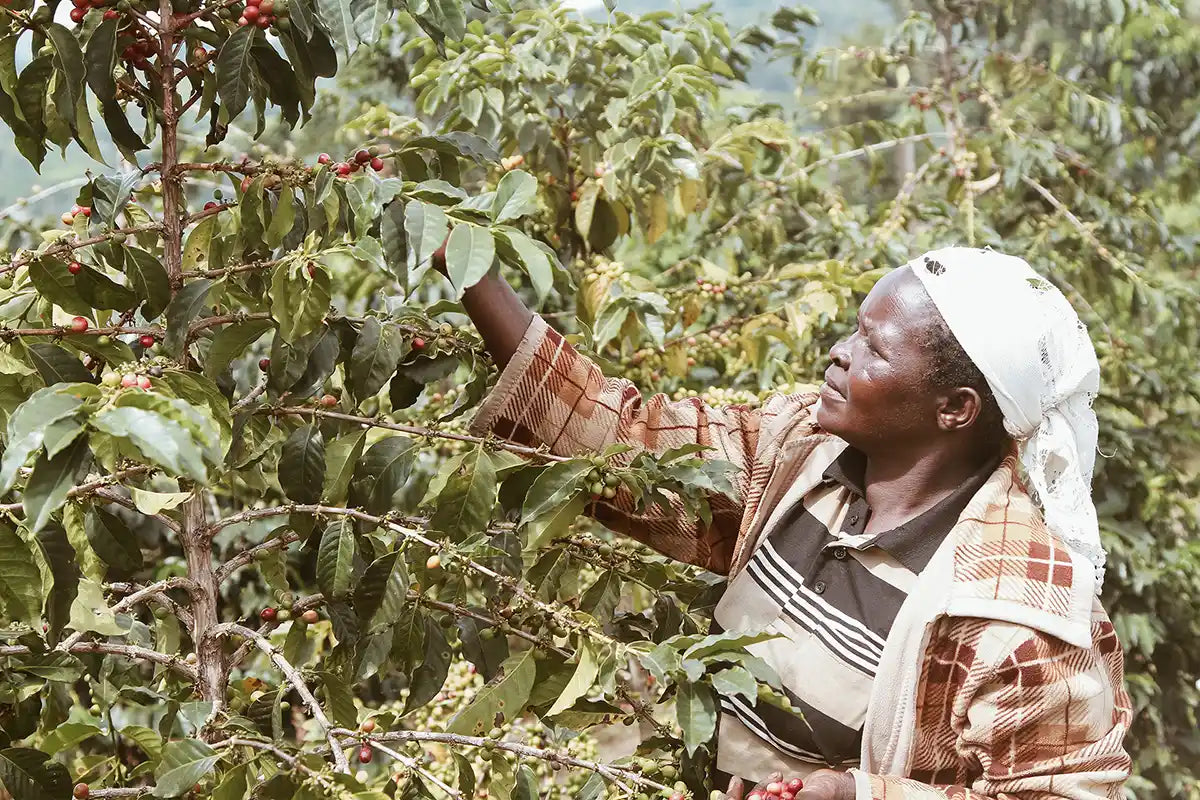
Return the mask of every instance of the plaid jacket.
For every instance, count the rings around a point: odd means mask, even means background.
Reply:
[[[1017,476],[1015,458],[1008,458],[976,494],[906,600],[889,634],[870,698],[859,769],[854,770],[858,800],[918,800],[946,798],[1119,799],[1132,762],[1121,744],[1131,721],[1131,703],[1123,685],[1123,654],[1109,619],[1095,598],[1092,566],[1051,536]],[[696,399],[673,402],[661,394],[645,400],[629,381],[607,378],[536,316],[519,348],[474,421],[472,428],[566,455],[595,451],[617,441],[660,452],[689,442],[709,446],[708,456],[733,463],[740,502],[715,501],[711,526],[660,510],[635,515],[630,498],[621,494],[594,507],[597,518],[672,557],[735,577],[762,538],[810,488],[813,479],[846,445],[818,428],[811,416],[815,395],[772,397],[761,408],[708,406]]]

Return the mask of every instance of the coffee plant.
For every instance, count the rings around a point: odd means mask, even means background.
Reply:
[[[1074,299],[1092,329],[1105,371],[1097,497],[1112,558],[1106,599],[1128,651],[1130,687],[1137,705],[1135,796],[1195,798],[1199,649],[1194,450],[1198,378],[1191,360],[1199,322],[1188,243],[1161,211],[1196,203],[1183,174],[1194,143],[1187,87],[1170,83],[1196,56],[1178,8],[1090,2],[1052,13],[1024,2],[922,4],[886,39],[825,51],[806,44],[812,13],[784,8],[765,24],[733,32],[712,12],[579,15],[549,3],[445,0],[74,0],[72,9],[14,0],[0,6],[0,115],[31,164],[74,142],[99,163],[56,220],[6,225],[0,279],[0,511],[0,790],[15,797],[414,798],[706,798],[719,693],[783,704],[772,669],[743,650],[755,633],[705,634],[722,579],[615,535],[587,516],[593,500],[629,491],[645,508],[677,498],[702,525],[716,496],[736,494],[726,467],[693,448],[650,455],[619,444],[582,456],[490,439],[466,424],[497,375],[458,302],[467,288],[496,269],[580,349],[649,392],[748,405],[818,381],[825,351],[883,269],[935,244],[983,243],[1024,255]],[[746,70],[766,58],[795,70],[799,104],[790,110],[745,98]],[[97,129],[120,151],[120,165],[107,165]],[[445,275],[433,267],[433,252],[445,245]],[[1090,35],[1054,39],[1075,24]]]

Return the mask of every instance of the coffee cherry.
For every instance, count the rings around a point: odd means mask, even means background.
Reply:
[[[80,262],[76,261],[71,261],[68,266],[68,272],[73,275],[77,275],[83,270],[83,266]]]
[[[72,319],[70,324],[70,328],[73,332],[78,333],[84,332],[88,329],[89,323],[85,317],[77,316]]]
[[[797,793],[802,789],[804,785],[802,780],[798,778],[795,778],[788,781],[786,790],[794,794]]]
[[[251,175],[246,175],[242,180],[240,184],[240,190],[244,193],[248,190],[252,183],[253,179]]]
[[[424,348],[425,342],[423,338],[417,337],[412,340],[412,348],[418,350]]]
[[[291,619],[291,612],[286,608],[282,608],[277,611],[277,620],[281,622],[287,621]]]
[[[377,724],[374,719],[368,719],[363,722],[360,726],[360,730],[365,733],[369,733],[373,732],[376,728]]]
[[[670,795],[669,800],[685,800],[685,795],[681,792],[677,791]]]
[[[156,338],[151,334],[142,334],[139,338],[139,342],[143,348],[150,348],[154,346],[156,342]]]
[[[435,570],[439,568],[441,564],[441,560],[439,555],[433,554],[426,560],[426,568],[429,570]]]
[[[270,27],[273,18],[268,16],[261,16],[254,22],[259,28],[264,30]]]
[[[360,149],[355,153],[354,158],[358,164],[367,164],[371,159],[371,155],[366,149]]]
[[[120,12],[114,9],[108,9],[103,12],[103,20],[111,20],[116,19],[120,17]]]
[[[326,394],[321,397],[319,401],[320,405],[328,408],[336,406],[338,402],[338,398],[330,394]]]
[[[795,796],[794,793],[785,790],[779,795],[779,800],[794,800]]]
[[[341,177],[345,177],[351,174],[355,169],[348,163],[343,162],[338,164],[335,168],[336,173]]]
[[[138,376],[131,373],[127,373],[121,377],[120,385],[125,388],[131,388],[137,386],[138,382]]]
[[[604,476],[604,484],[608,487],[617,487],[621,482],[621,478],[617,475],[613,473],[610,473]]]
[[[85,800],[89,797],[90,791],[88,784],[84,783],[78,783],[73,787],[72,794],[76,800]]]
[[[320,153],[317,159],[317,163],[321,165],[325,165],[330,164],[332,160],[331,156],[327,153]]]
[[[10,271],[9,273],[0,274],[0,289],[8,289],[12,287],[14,280]]]
[[[617,492],[615,488],[611,486],[604,486],[602,490],[602,494],[605,499],[611,499],[615,497]]]
[[[373,170],[378,172],[383,170],[385,165],[383,159],[375,157],[370,160],[370,165]]]
[[[121,376],[114,372],[110,371],[103,373],[101,380],[102,384],[110,387],[114,387],[120,384],[121,380]]]
[[[264,357],[259,360],[258,365],[260,371],[264,372],[268,371],[271,363],[269,358]]]
[[[601,496],[603,493],[605,487],[601,481],[596,481],[590,485],[589,489],[590,493],[594,496]]]
[[[308,609],[301,616],[302,621],[308,624],[314,624],[319,621],[319,615],[317,611],[313,609]]]
[[[111,241],[116,244],[124,244],[128,238],[128,234],[121,232],[114,232],[111,237]]]
[[[65,212],[61,215],[60,219],[64,225],[71,225],[74,220],[74,215],[69,212]]]
[[[259,8],[255,5],[250,5],[248,4],[242,12],[242,18],[252,22],[256,21],[259,17],[260,13]]]
[[[213,201],[208,201],[203,205],[203,210],[208,211],[218,207],[217,203]]]
[[[195,665],[198,661],[198,655],[194,652],[189,652],[185,658],[185,662],[190,665]]]
[[[87,8],[73,8],[69,15],[71,20],[76,23],[81,23],[84,19],[87,13]]]
[[[369,746],[365,745],[360,748],[358,755],[358,758],[361,763],[366,764],[371,762],[373,757],[373,749]]]
[[[148,390],[152,387],[152,382],[148,376],[142,375],[137,378],[137,385],[140,389],[144,390]]]
[[[277,611],[272,607],[268,607],[260,610],[260,619],[265,622],[272,622],[276,620],[277,616]]]
[[[777,796],[781,794],[784,788],[783,783],[776,781],[774,781],[767,784],[766,789],[767,794]]]

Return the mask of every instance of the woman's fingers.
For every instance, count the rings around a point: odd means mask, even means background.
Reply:
[[[744,785],[741,777],[733,776],[730,780],[726,791],[726,795],[729,800],[742,800],[744,791]]]

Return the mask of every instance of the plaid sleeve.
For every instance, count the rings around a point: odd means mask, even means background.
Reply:
[[[692,442],[710,447],[704,457],[728,461],[735,467],[734,483],[742,494],[743,502],[712,498],[713,522],[706,526],[687,520],[678,507],[635,513],[632,498],[622,490],[615,499],[596,502],[588,512],[608,526],[636,538],[668,556],[721,573],[727,573],[736,543],[764,412],[776,416],[787,400],[772,401],[771,412],[745,406],[712,407],[695,398],[674,402],[661,393],[645,399],[630,380],[606,378],[596,364],[578,353],[539,317],[535,316],[516,352],[471,425],[477,435],[491,434],[530,446],[546,446],[553,454],[570,456],[600,451],[617,442],[658,453]]]
[[[1074,800],[1119,800],[1132,763],[1122,744],[1132,718],[1131,702],[1123,686],[1123,654],[1111,624],[1098,605],[1093,618],[1093,645],[1087,649],[1069,645],[1051,636],[1021,626],[978,620],[949,620],[949,628],[957,628],[931,647],[924,666],[918,708],[918,734],[909,774],[903,777],[874,775],[855,770],[857,800],[967,800],[1070,798]],[[990,641],[1005,641],[998,661],[983,655]]]

